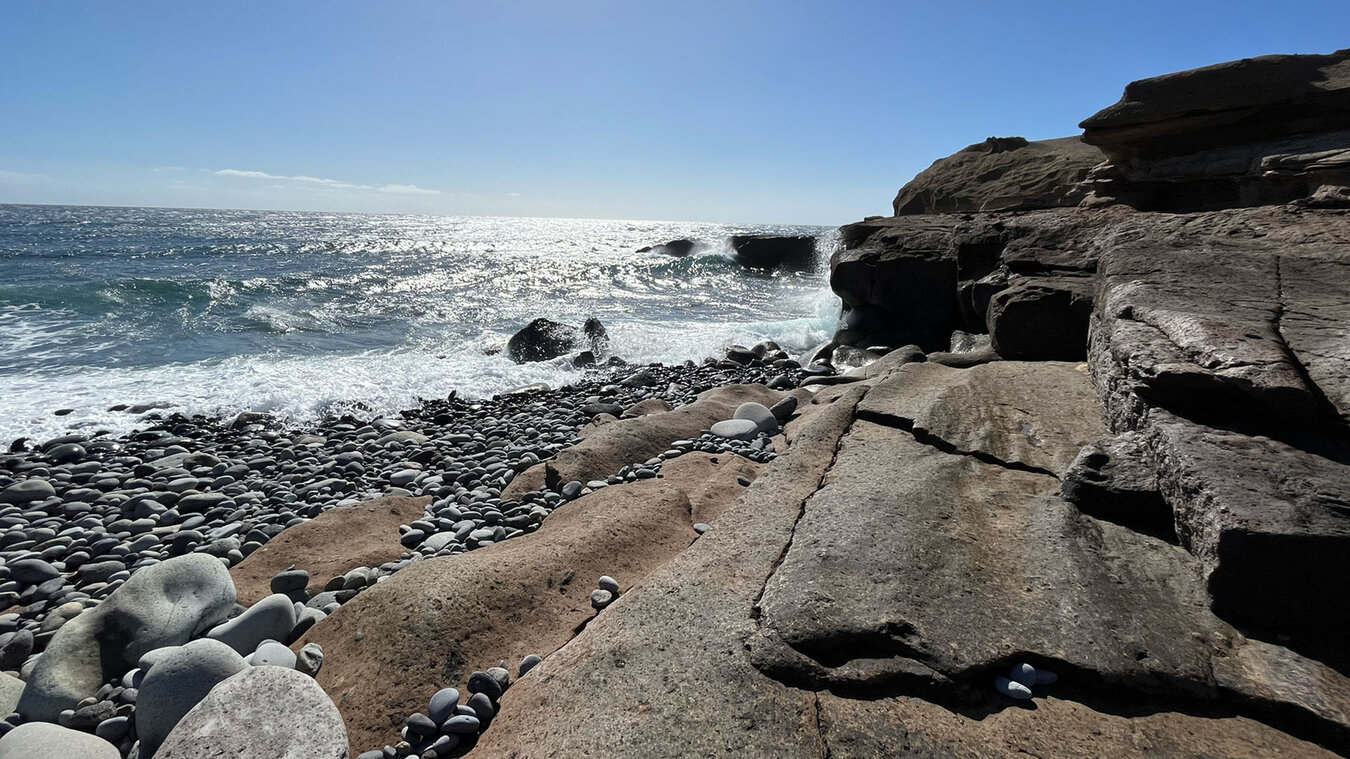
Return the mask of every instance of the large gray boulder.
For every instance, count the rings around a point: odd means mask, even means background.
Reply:
[[[73,759],[120,759],[121,755],[116,747],[104,740],[92,735],[46,722],[31,722],[16,727],[0,739],[0,759]]]
[[[138,571],[99,606],[84,612],[61,627],[38,660],[17,709],[28,720],[55,721],[62,710],[73,708],[78,701],[93,694],[105,683],[114,680],[133,667],[142,655],[153,649],[182,644],[226,618],[234,607],[235,591],[229,573],[219,560],[200,553],[173,558]]]
[[[12,713],[17,705],[26,685],[24,681],[6,673],[0,672],[0,712],[8,714]]]
[[[218,641],[207,639],[198,639],[175,649],[154,664],[146,674],[139,690],[136,713],[137,733],[141,744],[140,757],[150,759],[185,714],[204,698],[216,685],[249,668],[242,658],[230,647]]]
[[[183,716],[159,748],[155,756],[165,759],[344,759],[348,756],[348,740],[342,717],[330,698],[310,677],[290,669],[265,666],[248,669],[221,682]]]

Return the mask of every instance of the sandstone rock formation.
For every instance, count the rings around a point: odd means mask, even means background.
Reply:
[[[1223,63],[1129,83],[1121,100],[1082,122],[1083,141],[1102,148],[1111,162],[1093,177],[1092,190],[1144,209],[1188,211],[1286,202],[1311,195],[1322,185],[1350,186],[1350,48],[1326,55],[1272,55]]]
[[[798,432],[794,443],[721,519],[721,524],[752,527],[714,530],[633,589],[506,693],[500,713],[475,750],[485,756],[611,755],[639,751],[645,756],[992,756],[1047,755],[1192,756],[1220,750],[1224,756],[1330,756],[1308,740],[1343,749],[1349,736],[1347,677],[1312,659],[1248,638],[1210,611],[1198,559],[1174,543],[1090,516],[1058,497],[1059,481],[1084,442],[1107,433],[1087,367],[1081,364],[1005,362],[964,370],[913,362],[839,393]],[[1060,683],[1042,688],[1033,710],[1016,709],[993,692],[993,678],[1019,660],[1059,672]]]
[[[647,576],[514,686],[475,751],[484,756],[616,755],[669,756],[1323,756],[1350,751],[1350,664],[1342,634],[1350,619],[1350,216],[1331,189],[1295,204],[1340,170],[1336,151],[1289,164],[1266,148],[1329,139],[1344,128],[1346,53],[1237,62],[1130,85],[1124,102],[1084,124],[1117,165],[1152,178],[1137,185],[1136,205],[1188,212],[1158,213],[1120,205],[872,218],[842,229],[843,248],[831,260],[831,284],[844,303],[837,344],[899,348],[800,402],[786,433],[792,444],[720,517],[719,526]],[[1186,161],[1212,162],[1225,150],[1266,152],[1262,171],[1216,163],[1202,182],[1186,174]],[[1022,664],[1057,673],[1058,682],[1036,680],[1020,702],[999,694],[1000,681]],[[964,353],[943,353],[954,329],[989,334],[989,345]],[[987,198],[975,185],[950,197]],[[911,207],[936,210],[935,194]],[[958,155],[947,170],[978,158]]]
[[[902,188],[892,203],[895,215],[1034,209],[1075,206],[1087,195],[1082,183],[1091,169],[1106,159],[1101,151],[1074,136],[1042,141],[1029,141],[1022,137],[991,138],[936,161]]]
[[[399,527],[422,517],[430,498],[386,497],[332,509],[310,521],[290,527],[230,569],[239,602],[250,606],[272,594],[269,584],[276,574],[292,566],[309,572],[309,592],[317,594],[328,580],[358,566],[373,567],[399,558],[406,549],[400,542]]]

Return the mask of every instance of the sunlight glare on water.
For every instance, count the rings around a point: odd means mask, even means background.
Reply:
[[[717,354],[729,344],[774,339],[796,352],[828,337],[839,309],[822,273],[773,275],[747,271],[734,262],[727,238],[734,233],[824,234],[823,247],[834,244],[826,229],[793,227],[745,227],[673,222],[365,215],[163,209],[0,206],[0,263],[7,275],[0,288],[0,441],[20,436],[50,437],[72,429],[127,429],[136,417],[105,410],[112,405],[172,401],[178,411],[222,414],[243,409],[271,410],[299,422],[358,401],[387,414],[450,390],[481,396],[529,382],[566,383],[575,372],[552,365],[518,366],[503,356],[485,354],[535,317],[577,324],[598,316],[608,329],[616,353],[632,363],[675,362]],[[709,243],[707,251],[680,259],[636,249],[683,237]],[[68,417],[53,417],[59,408],[77,409]]]

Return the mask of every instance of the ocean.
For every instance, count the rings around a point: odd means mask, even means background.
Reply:
[[[835,230],[820,227],[746,226],[676,222],[483,217],[445,217],[217,210],[0,205],[0,444],[22,436],[42,440],[72,432],[125,432],[138,425],[139,414],[108,410],[115,405],[157,405],[171,411],[220,415],[246,410],[268,411],[295,425],[354,408],[387,415],[453,391],[481,398],[525,383],[567,384],[579,371],[551,363],[517,365],[503,354],[489,355],[532,318],[543,317],[577,325],[591,315],[605,323],[614,353],[633,363],[696,361],[732,345],[773,339],[794,355],[830,337],[840,302],[829,290],[825,262],[836,241]],[[817,234],[820,265],[814,273],[769,274],[747,270],[735,262],[727,240],[734,233]],[[707,242],[708,251],[681,258],[636,250],[682,237]]]

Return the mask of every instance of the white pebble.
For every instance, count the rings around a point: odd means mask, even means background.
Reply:
[[[1031,691],[1027,686],[1011,680],[1007,678],[1000,677],[995,680],[996,690],[1000,693],[1011,698],[1022,700],[1030,700],[1033,696]]]
[[[1032,686],[1037,684],[1037,670],[1031,665],[1027,663],[1014,664],[1010,671],[1009,678],[1013,681],[1028,686]]]

